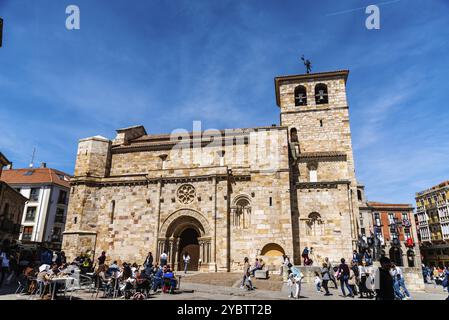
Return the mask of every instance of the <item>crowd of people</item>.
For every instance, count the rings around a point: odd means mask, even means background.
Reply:
[[[447,287],[447,280],[449,272],[449,269],[446,265],[445,267],[441,266],[436,267],[436,266],[431,267],[425,266],[423,263],[422,268],[422,272],[425,283],[432,284],[433,284],[435,288],[436,286],[441,285],[444,287]]]
[[[335,289],[338,289],[338,280],[340,288],[343,297],[349,297],[353,298],[357,295],[362,298],[381,300],[407,300],[412,298],[406,286],[402,269],[398,266],[391,262],[389,258],[382,256],[379,261],[380,267],[374,267],[372,257],[368,251],[361,254],[354,250],[351,262],[349,265],[343,257],[338,265],[333,266],[327,257],[324,260],[318,271],[314,271],[314,276],[313,281],[317,292],[324,292],[325,297],[333,294],[329,291],[329,282],[333,284]],[[282,270],[283,279],[287,284],[290,289],[289,297],[294,298],[300,298],[301,285],[304,276],[300,270],[292,265],[288,256],[283,255]],[[436,284],[440,284],[447,289],[449,271],[447,268],[443,269],[438,269],[434,268],[433,272],[425,269],[423,270],[424,278]],[[310,253],[312,249],[305,248],[302,254],[305,266],[311,266],[314,262],[310,257]]]
[[[98,267],[94,272],[93,277],[97,288],[103,290],[106,297],[115,297],[123,295],[126,298],[131,298],[131,293],[142,298],[142,294],[147,297],[150,293],[158,293],[160,288],[161,292],[174,294],[177,288],[179,281],[176,277],[171,267],[167,262],[168,255],[164,252],[160,255],[160,264],[154,263],[154,257],[150,251],[141,266],[136,263],[132,263],[123,262],[120,267],[117,261],[109,265],[105,264],[106,258],[106,253],[104,250],[98,258]],[[184,253],[185,261],[190,259],[188,253]],[[186,266],[183,272],[187,272]]]
[[[24,294],[32,294],[38,290],[42,298],[48,299],[50,295],[50,284],[52,279],[59,276],[69,276],[76,272],[90,277],[97,291],[103,291],[105,297],[112,297],[123,296],[127,298],[131,298],[130,294],[142,293],[146,296],[151,293],[174,293],[178,287],[179,281],[168,262],[168,255],[164,251],[159,258],[159,263],[155,263],[153,255],[149,252],[142,264],[123,262],[119,265],[117,261],[113,261],[111,265],[106,264],[107,258],[105,250],[93,261],[91,252],[82,253],[69,264],[64,252],[54,252],[47,248],[43,248],[38,255],[17,254],[5,248],[1,248],[0,253],[1,272],[0,281],[0,286],[18,281]],[[385,257],[380,257],[380,267],[374,267],[372,258],[369,252],[358,253],[354,251],[349,265],[343,257],[339,264],[333,265],[327,257],[320,266],[316,266],[313,258],[313,248],[305,248],[302,255],[306,266],[315,266],[313,280],[317,292],[324,293],[324,296],[331,296],[329,289],[330,283],[336,289],[340,289],[343,297],[356,297],[381,300],[409,300],[411,296],[406,286],[403,270]],[[288,256],[284,255],[282,259],[282,267],[281,274],[289,289],[289,298],[299,298],[304,275],[299,268],[293,266]],[[449,271],[448,267],[428,267],[422,266],[424,281],[435,286],[442,285],[447,291],[448,285]],[[248,290],[255,290],[252,279],[258,270],[265,270],[265,262],[258,257],[251,266],[248,257],[244,257],[243,274],[240,288]],[[188,252],[184,252],[182,256],[184,274],[187,273],[191,258]]]
[[[104,250],[94,263],[91,252],[87,252],[79,255],[72,262],[68,263],[64,252],[54,252],[47,248],[42,248],[40,254],[27,260],[22,259],[20,265],[15,259],[16,255],[4,249],[0,249],[0,262],[2,266],[1,270],[0,285],[4,282],[13,283],[13,281],[19,284],[20,292],[25,295],[32,295],[38,293],[41,299],[50,299],[53,291],[54,297],[58,297],[58,293],[64,284],[55,282],[52,289],[52,281],[57,277],[72,277],[76,274],[85,276],[85,279],[91,279],[92,286],[97,292],[104,291],[104,297],[117,297],[122,296],[126,298],[146,297],[150,294],[161,292],[174,294],[178,287],[179,281],[168,262],[168,255],[164,252],[160,257],[160,263],[155,263],[152,253],[150,251],[142,264],[122,262],[119,266],[118,261],[113,261],[111,265],[106,265],[107,257]],[[190,261],[190,256],[186,251],[183,256],[185,274]]]

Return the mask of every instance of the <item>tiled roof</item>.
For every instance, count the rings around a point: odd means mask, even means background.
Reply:
[[[144,135],[129,141],[129,145],[117,145],[113,146],[113,150],[129,149],[143,147],[155,147],[172,146],[179,143],[178,137],[183,137],[182,142],[188,143],[191,142],[198,142],[209,143],[215,139],[215,132],[199,131],[194,132],[165,134],[150,134]],[[269,126],[246,128],[223,129],[216,131],[224,138],[233,138],[237,136],[248,136],[251,132],[267,130],[284,130],[288,128],[281,126],[275,125],[277,126]]]
[[[60,171],[54,169],[48,168],[26,168],[24,169],[19,169],[3,170],[1,175],[0,180],[4,181],[11,185],[36,184],[55,184],[63,187],[70,188],[70,175]]]
[[[368,206],[378,208],[397,208],[404,209],[404,208],[408,209],[412,209],[413,207],[412,205],[408,204],[395,204],[379,202],[373,202],[369,201],[367,202]]]

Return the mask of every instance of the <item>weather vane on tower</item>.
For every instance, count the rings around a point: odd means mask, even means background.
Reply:
[[[308,75],[311,71],[312,67],[311,61],[307,59],[305,59],[304,55],[302,55],[301,60],[303,61],[306,68],[307,73]]]

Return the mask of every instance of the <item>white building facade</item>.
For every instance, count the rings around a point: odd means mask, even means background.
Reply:
[[[62,241],[62,236],[65,226],[70,189],[70,176],[60,171],[43,167],[45,168],[5,170],[1,176],[15,189],[28,199],[25,205],[22,220],[21,232],[19,239],[23,244],[30,243],[46,243],[53,249],[60,249]]]

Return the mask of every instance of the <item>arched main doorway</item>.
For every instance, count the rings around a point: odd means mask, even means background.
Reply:
[[[158,257],[163,250],[168,254],[169,258],[168,264],[173,265],[174,270],[184,270],[183,253],[188,252],[190,256],[190,262],[187,269],[191,271],[196,271],[202,268],[207,268],[208,264],[212,262],[210,228],[207,220],[199,212],[192,210],[184,209],[175,212],[166,219],[162,225],[160,231],[161,236],[158,240]]]
[[[198,269],[199,261],[200,247],[198,239],[200,236],[196,230],[192,228],[188,228],[181,232],[180,237],[178,252],[178,270],[184,270],[184,260],[183,258],[184,254],[188,253],[190,257],[190,262],[187,269],[189,271],[197,271]]]

